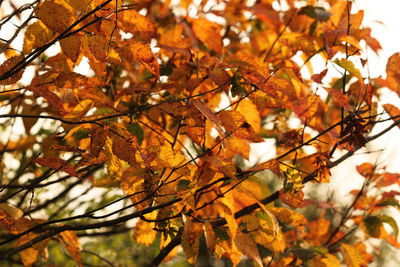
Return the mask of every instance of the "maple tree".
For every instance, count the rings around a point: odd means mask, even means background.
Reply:
[[[188,262],[196,265],[201,251],[218,259],[225,258],[236,266],[244,255],[257,266],[341,266],[365,266],[380,256],[379,249],[367,240],[378,238],[397,248],[398,225],[384,208],[399,207],[395,185],[400,185],[399,174],[390,173],[368,162],[355,167],[365,181],[360,189],[351,191],[354,201],[344,208],[331,199],[324,201],[308,197],[304,189],[306,183],[328,183],[331,178],[330,170],[400,123],[400,110],[394,105],[380,102],[380,88],[388,88],[400,95],[400,53],[389,57],[385,75],[369,78],[365,49],[372,49],[376,54],[381,47],[369,28],[362,25],[363,11],[354,10],[351,1],[339,0],[313,1],[280,0],[244,1],[181,1],[53,0],[36,1],[22,5],[11,4],[10,13],[2,14],[1,27],[18,22],[10,38],[1,40],[0,90],[2,135],[0,147],[1,162],[0,217],[0,260],[27,266],[48,262],[61,246],[79,267],[90,255],[105,264],[113,265],[106,257],[84,249],[81,237],[104,238],[121,233],[132,235],[132,243],[153,247],[153,258],[140,263],[155,266],[174,258],[180,245]],[[248,166],[252,145],[267,139],[275,140],[276,157]],[[324,69],[316,71],[312,60],[318,57],[325,62]],[[384,121],[391,121],[390,125],[377,133],[371,131]],[[21,37],[22,47],[14,41]],[[88,71],[79,71],[86,63]],[[14,132],[20,126],[24,131]]]

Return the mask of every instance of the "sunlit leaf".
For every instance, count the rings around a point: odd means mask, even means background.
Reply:
[[[50,29],[57,32],[62,32],[68,28],[74,21],[74,16],[70,10],[66,7],[61,4],[50,1],[45,1],[38,5],[35,9],[35,13],[40,20]]]

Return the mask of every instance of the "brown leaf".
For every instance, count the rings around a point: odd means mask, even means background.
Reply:
[[[94,130],[90,133],[91,142],[90,146],[91,152],[96,158],[98,157],[105,144],[106,140],[107,132],[101,127],[99,127]]]
[[[65,110],[61,100],[57,95],[45,87],[43,86],[28,86],[27,89],[42,97],[55,107],[60,114],[65,114],[67,113],[66,110]]]
[[[24,60],[24,56],[20,55],[18,56],[14,56],[6,60],[0,67],[0,76],[1,76],[9,71],[11,71],[13,67],[14,67],[23,60]],[[5,85],[12,84],[16,82],[21,79],[22,75],[24,71],[22,70],[16,73],[15,74],[13,70],[13,74],[9,77],[0,81],[0,85]]]
[[[216,129],[218,133],[222,136],[224,135],[224,131],[222,127],[222,124],[220,120],[215,114],[212,110],[211,110],[204,104],[198,101],[193,101],[193,105],[209,120],[213,123],[213,125]]]
[[[136,160],[135,156],[137,143],[136,138],[133,137],[130,141],[126,140],[126,139],[119,136],[114,136],[113,138],[112,147],[112,151],[118,158],[127,162],[132,165],[136,164]]]
[[[72,176],[79,177],[80,177],[79,173],[76,170],[70,163],[66,161],[59,158],[36,158],[33,162],[38,164],[44,167],[48,167],[54,170],[58,171],[62,171]]]

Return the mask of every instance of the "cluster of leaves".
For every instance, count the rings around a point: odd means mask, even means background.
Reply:
[[[329,183],[331,170],[367,144],[398,125],[399,109],[391,104],[383,105],[393,123],[374,136],[370,132],[377,123],[390,120],[378,113],[379,88],[385,86],[400,95],[400,54],[393,55],[388,61],[386,78],[363,77],[363,44],[377,53],[380,48],[379,42],[370,35],[370,29],[362,27],[363,11],[352,11],[352,2],[343,0],[309,1],[261,1],[181,1],[178,5],[170,1],[64,0],[45,0],[19,6],[0,21],[2,27],[20,15],[21,23],[11,38],[2,42],[0,49],[5,61],[0,65],[1,101],[1,118],[4,131],[19,125],[24,127],[23,134],[13,134],[1,141],[1,157],[18,161],[17,168],[1,160],[1,196],[0,213],[1,247],[0,259],[28,266],[48,260],[47,248],[60,243],[79,266],[83,266],[82,247],[77,236],[105,236],[132,230],[136,244],[159,246],[159,253],[150,264],[156,265],[174,258],[181,244],[188,263],[195,264],[203,247],[218,259],[224,257],[237,266],[243,255],[260,266],[306,265],[317,266],[365,266],[380,254],[366,247],[364,241],[370,238],[380,238],[398,248],[396,222],[381,209],[398,205],[398,191],[387,191],[388,187],[399,183],[399,175],[384,172],[367,163],[356,168],[366,180],[361,190],[355,191],[353,204],[343,211],[335,203],[304,199],[304,183]],[[276,158],[250,166],[242,163],[250,158],[250,144],[263,142],[266,138],[275,139]],[[91,202],[79,199],[98,187],[107,189],[100,202]],[[320,57],[327,63],[322,71],[315,73],[311,62],[313,57]],[[268,184],[281,180],[283,187],[273,194]],[[12,41],[23,33],[23,45],[20,50]],[[88,185],[87,192],[71,197],[73,191]],[[302,212],[310,208],[318,213],[306,217]],[[20,79],[30,74],[34,77],[25,84]],[[88,210],[75,212],[77,202]],[[394,236],[387,232],[385,224],[393,228]],[[86,64],[89,71],[77,71]],[[51,196],[47,201],[35,195]],[[138,219],[134,226],[127,222]],[[268,180],[261,174],[268,171]],[[97,256],[112,265],[105,257]],[[55,184],[59,192],[52,191]],[[111,192],[116,196],[106,197]]]

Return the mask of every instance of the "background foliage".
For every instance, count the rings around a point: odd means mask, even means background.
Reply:
[[[352,1],[337,0],[317,1],[273,0],[253,1],[196,1],[38,0],[27,4],[8,3],[10,12],[2,15],[1,27],[13,27],[10,37],[1,39],[0,92],[1,145],[0,259],[4,265],[47,266],[132,266],[157,265],[164,261],[173,266],[199,265],[322,266],[363,266],[384,260],[383,246],[399,248],[397,223],[390,215],[390,207],[398,208],[399,176],[374,163],[365,163],[355,167],[364,180],[360,189],[351,191],[353,202],[345,206],[330,197],[313,198],[321,183],[329,183],[332,170],[370,142],[398,126],[400,111],[396,106],[379,101],[381,88],[385,87],[400,94],[400,54],[389,57],[386,70],[380,77],[369,77],[366,48],[378,53],[381,45],[362,24],[363,12],[352,9]],[[274,145],[266,148],[274,156],[267,160],[250,161],[254,146],[268,140]],[[377,132],[374,126],[391,121],[389,126]],[[311,63],[316,59],[323,61],[324,67],[320,68]],[[17,38],[23,38],[23,45],[18,47]],[[305,184],[315,184],[306,191]]]

